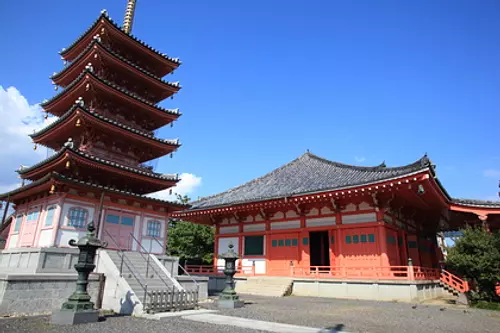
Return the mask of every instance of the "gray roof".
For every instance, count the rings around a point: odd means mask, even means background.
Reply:
[[[308,152],[291,162],[261,177],[229,190],[212,196],[206,197],[192,203],[192,210],[224,206],[248,202],[265,200],[282,197],[321,191],[334,190],[367,184],[403,176],[419,171],[433,168],[430,161],[426,155],[412,164],[399,167],[386,167],[384,162],[380,166],[370,167],[356,166],[330,161]]]
[[[478,207],[489,208],[489,207],[494,208],[500,208],[500,201],[482,200],[474,199],[454,198],[452,200],[453,203],[468,206]]]

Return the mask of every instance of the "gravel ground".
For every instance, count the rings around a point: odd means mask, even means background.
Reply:
[[[230,326],[214,325],[189,321],[176,317],[165,319],[160,321],[129,317],[107,317],[105,321],[97,323],[69,326],[58,326],[49,324],[49,317],[45,316],[35,317],[0,318],[0,333],[29,333],[33,332],[38,333],[133,333],[137,332],[146,333],[219,333],[248,333],[248,330],[243,329]],[[251,332],[264,333],[263,331],[250,330]]]
[[[418,333],[426,332],[461,333],[500,333],[500,312],[475,309],[466,309],[462,307],[418,304],[414,310],[415,304],[388,302],[365,301],[302,297],[268,298],[248,295],[240,297],[248,303],[243,309],[227,310],[220,310],[219,314],[305,326],[322,328],[342,325],[344,331],[353,332],[388,333],[393,332]],[[206,308],[215,308],[215,303],[202,305]]]

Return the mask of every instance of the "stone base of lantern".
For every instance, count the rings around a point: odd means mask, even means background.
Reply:
[[[231,309],[240,308],[244,306],[244,301],[243,301],[239,299],[219,299],[217,303],[218,307],[218,308],[225,309]]]
[[[97,310],[85,311],[77,312],[65,310],[59,310],[52,313],[51,322],[52,324],[61,325],[72,325],[89,323],[98,322],[99,316],[99,311]]]

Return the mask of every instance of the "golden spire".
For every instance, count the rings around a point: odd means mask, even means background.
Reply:
[[[130,34],[132,29],[134,15],[135,13],[136,0],[128,0],[124,18],[123,29],[127,34]]]

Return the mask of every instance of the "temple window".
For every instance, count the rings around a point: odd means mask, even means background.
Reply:
[[[147,222],[147,236],[152,237],[156,237],[156,238],[160,237],[161,225],[159,221],[155,221],[153,220]]]
[[[88,216],[87,210],[83,208],[76,207],[70,209],[68,215],[68,226],[71,226],[77,228],[85,228],[87,220],[87,214]]]
[[[28,212],[27,218],[27,222],[36,222],[38,220],[39,212],[37,211],[33,211],[29,213]]]
[[[245,236],[244,239],[244,255],[264,255],[264,236]]]
[[[46,214],[44,226],[51,226],[53,222],[54,215],[56,208],[56,206],[51,206],[47,208],[47,214]]]
[[[13,232],[19,232],[20,230],[20,229],[24,215],[17,215],[16,217],[16,221],[15,223]]]

